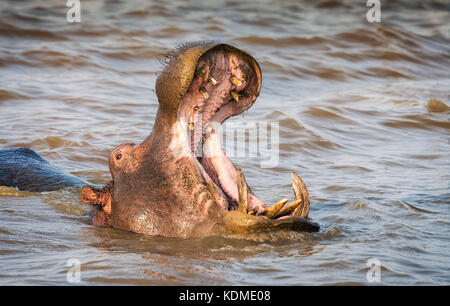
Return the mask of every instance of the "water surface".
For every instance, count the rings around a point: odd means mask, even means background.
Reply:
[[[229,122],[278,122],[280,134],[278,167],[262,169],[257,158],[233,158],[234,163],[242,168],[253,191],[269,204],[292,195],[290,171],[295,171],[304,179],[312,197],[311,216],[322,225],[319,233],[282,233],[241,237],[211,237],[199,239],[173,239],[145,236],[113,229],[92,227],[86,214],[89,209],[80,202],[77,188],[39,194],[20,192],[0,186],[0,284],[66,285],[67,260],[75,258],[81,262],[81,284],[214,285],[299,285],[370,284],[366,277],[368,259],[377,258],[381,264],[381,285],[450,285],[449,184],[449,72],[448,3],[444,1],[399,1],[382,3],[382,23],[367,23],[365,1],[171,1],[82,1],[81,23],[67,23],[65,1],[4,1],[0,3],[0,148],[29,146],[60,169],[94,183],[103,184],[110,179],[107,162],[110,149],[125,141],[140,143],[151,131],[157,108],[154,86],[162,56],[180,43],[195,40],[221,40],[244,48],[259,61],[263,74],[262,92],[253,108]]]

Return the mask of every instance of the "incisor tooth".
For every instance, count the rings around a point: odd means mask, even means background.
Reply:
[[[229,79],[231,83],[237,86],[241,86],[242,84],[242,83],[239,79],[234,76],[231,76]]]
[[[217,80],[215,80],[212,76],[209,80],[212,85],[215,86],[217,84]]]
[[[194,125],[191,121],[189,124],[189,129],[192,131],[194,129]]]
[[[205,99],[208,99],[209,97],[209,95],[204,87],[200,87],[202,88],[199,88],[199,92],[203,95]]]
[[[237,102],[239,101],[239,98],[237,92],[233,90],[233,91],[230,92],[231,95],[233,99]]]

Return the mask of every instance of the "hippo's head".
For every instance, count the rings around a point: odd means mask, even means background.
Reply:
[[[153,235],[187,237],[218,233],[238,233],[287,228],[297,230],[317,230],[319,225],[307,219],[309,202],[306,188],[300,178],[294,174],[294,189],[297,200],[284,207],[285,200],[269,208],[249,190],[241,171],[235,167],[226,155],[221,145],[220,126],[227,118],[240,114],[252,106],[260,92],[262,79],[261,70],[255,59],[243,51],[226,44],[211,42],[184,45],[168,55],[165,68],[156,81],[156,91],[159,107],[152,133],[139,145],[127,143],[119,146],[112,152],[109,162],[115,188],[110,189],[111,207],[111,222],[113,227]]]

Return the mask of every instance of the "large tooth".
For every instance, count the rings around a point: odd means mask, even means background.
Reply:
[[[287,203],[288,199],[285,198],[280,201],[272,206],[267,208],[262,214],[267,217],[269,218],[273,218],[280,211],[283,206]]]
[[[189,128],[191,131],[194,130],[194,125],[191,121],[189,124]]]
[[[244,175],[241,169],[237,168],[237,177],[238,197],[238,211],[242,212],[243,213],[247,213],[248,204],[248,200],[247,183],[246,183]]]
[[[231,95],[233,99],[237,102],[239,101],[239,98],[237,92],[233,90],[233,91],[230,92]]]
[[[290,203],[285,206],[276,214],[274,218],[278,218],[283,216],[291,214],[299,205],[303,202],[302,199],[298,199]]]
[[[203,95],[205,99],[208,99],[209,97],[209,95],[204,87],[200,87],[199,90],[199,92]]]
[[[302,203],[293,211],[291,215],[296,216],[300,216],[306,218],[307,218],[309,213],[310,207],[309,193],[308,192],[306,186],[301,178],[294,172],[292,172],[293,186],[295,198],[297,200],[302,200]]]
[[[242,84],[242,82],[236,77],[235,76],[231,76],[229,79],[229,81],[233,84],[237,86],[241,86]]]

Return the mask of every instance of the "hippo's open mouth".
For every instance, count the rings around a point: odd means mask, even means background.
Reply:
[[[196,165],[203,174],[211,179],[222,192],[225,200],[221,204],[226,205],[225,209],[234,209],[239,202],[238,171],[227,156],[222,147],[220,133],[220,125],[228,118],[241,113],[251,107],[259,92],[261,83],[259,67],[249,56],[243,53],[238,53],[223,47],[221,48],[214,48],[200,57],[193,80],[186,94],[182,97],[177,116],[178,122],[182,128],[182,133],[186,140],[183,149],[191,158],[196,159]],[[257,212],[262,212],[266,207],[263,202],[252,193],[248,191],[248,209]]]

